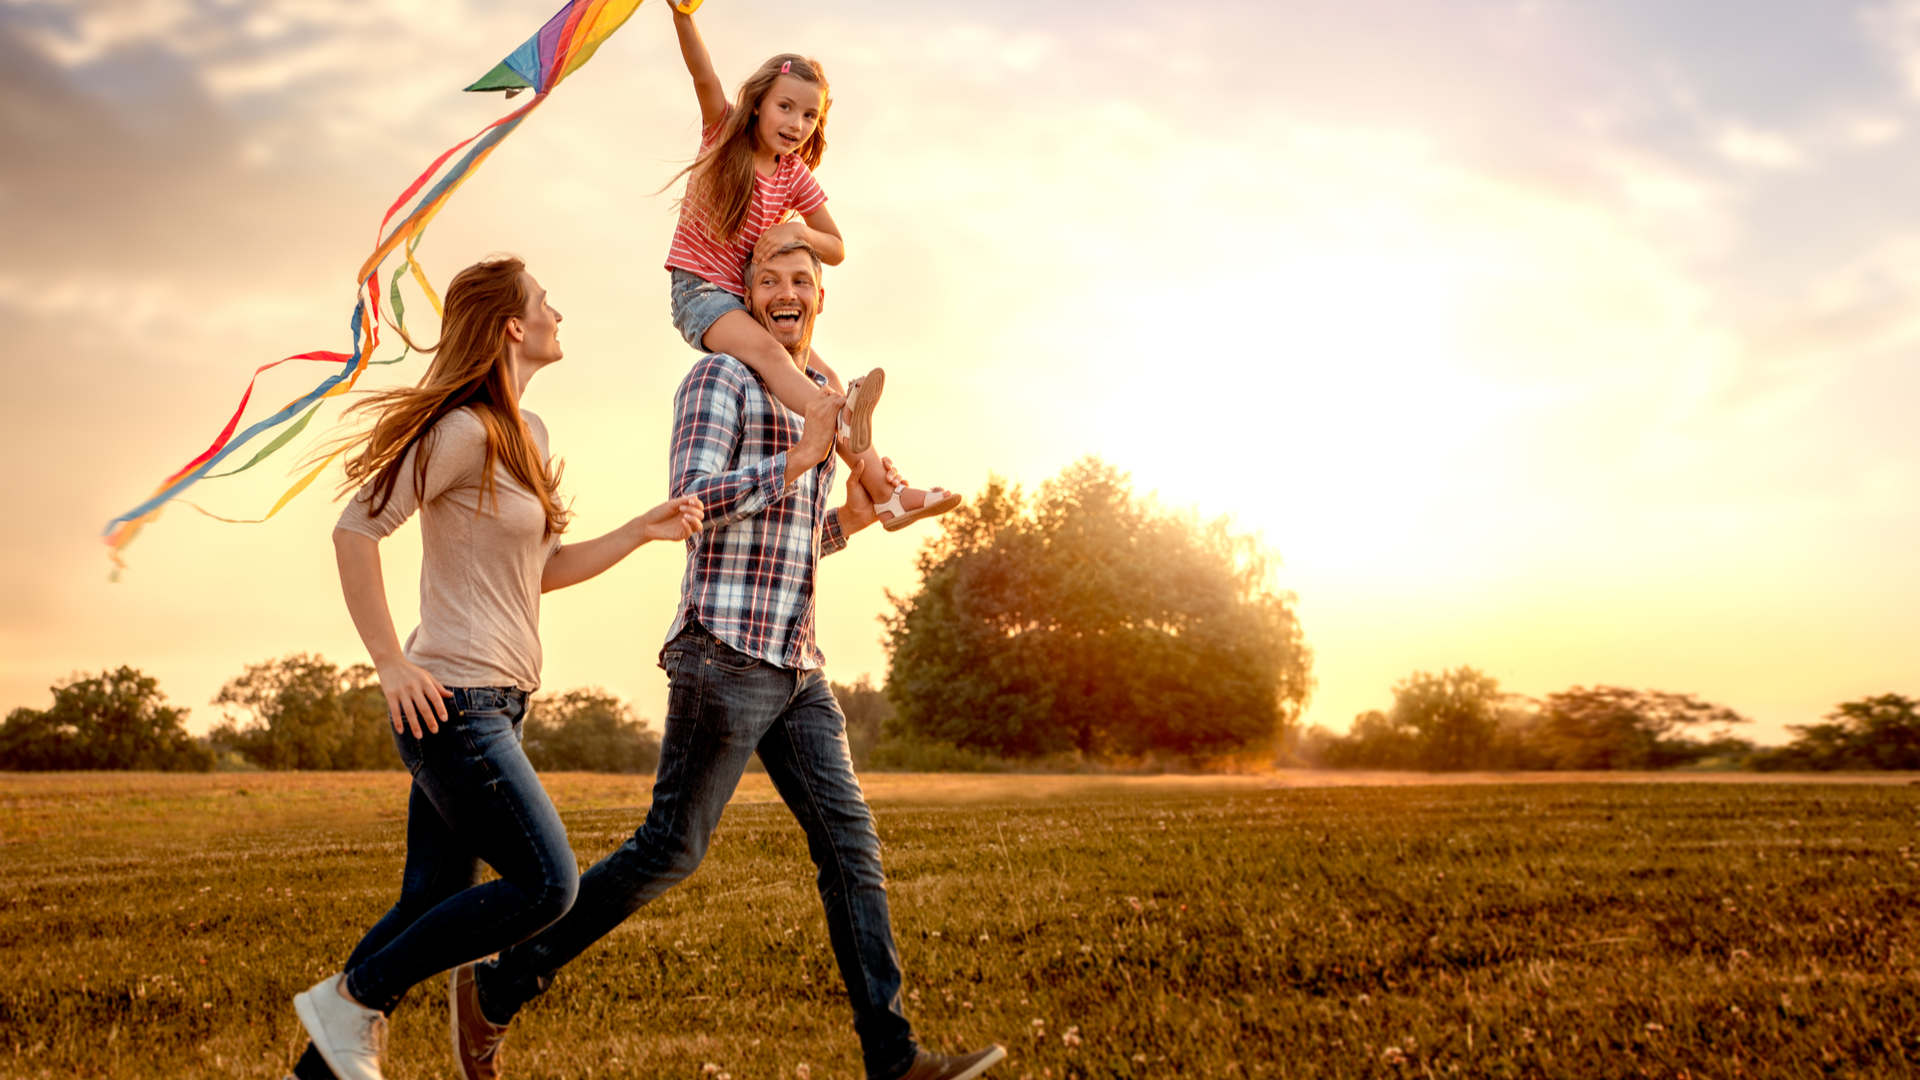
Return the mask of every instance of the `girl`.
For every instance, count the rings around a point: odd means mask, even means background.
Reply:
[[[748,265],[790,240],[806,240],[829,266],[844,259],[844,244],[812,173],[826,150],[824,128],[830,103],[826,78],[817,61],[786,53],[768,60],[740,87],[736,104],[730,105],[691,15],[669,4],[702,113],[702,146],[696,160],[680,174],[689,178],[668,260],[674,325],[694,348],[729,354],[751,367],[783,406],[800,413],[822,391],[794,365],[788,352],[746,311],[744,278]],[[866,460],[863,481],[887,530],[958,507],[961,497],[936,488],[924,491],[899,483],[871,446],[870,417],[883,389],[884,372],[877,368],[847,391],[848,404],[841,428],[847,461]],[[840,393],[840,380],[813,351],[812,362]]]
[[[400,899],[354,948],[344,970],[295,997],[296,1011],[313,1040],[294,1071],[303,1080],[380,1080],[386,1017],[415,983],[525,939],[565,914],[577,893],[578,870],[562,824],[519,744],[529,694],[538,688],[542,658],[538,634],[539,594],[592,578],[650,540],[682,540],[699,530],[703,509],[693,497],[669,500],[603,537],[571,545],[559,542],[569,516],[556,494],[561,469],[548,459],[546,429],[518,404],[532,374],[563,357],[557,337],[561,317],[519,259],[499,256],[460,271],[447,290],[442,336],[419,386],[382,392],[356,405],[376,416],[347,461],[347,484],[362,484],[333,533],[348,610],[378,670],[400,756],[413,775],[408,814],[406,863]],[[421,623],[402,647],[386,603],[378,544],[417,510],[422,518]],[[478,884],[483,860],[501,876]]]

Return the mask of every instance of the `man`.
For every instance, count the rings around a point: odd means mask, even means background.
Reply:
[[[807,833],[832,946],[850,998],[869,1080],[972,1080],[1005,1056],[998,1044],[958,1058],[921,1051],[902,1011],[902,984],[873,820],[851,766],[842,711],[832,695],[814,637],[817,558],[839,550],[877,517],[855,464],[844,505],[829,509],[835,431],[843,397],[824,390],[802,419],[775,402],[748,366],[722,353],[699,360],[677,391],[670,457],[671,495],[700,497],[710,528],[691,540],[680,609],[660,656],[671,687],[660,761],[647,820],[622,847],[582,874],[577,902],[563,919],[487,964],[463,966],[449,978],[456,1052],[468,1080],[499,1076],[499,1048],[513,1014],[548,987],[557,970],[697,868],[750,756],[757,749],[775,787]],[[818,254],[794,241],[750,268],[748,308],[818,384],[826,379],[806,366],[813,323],[823,300]]]

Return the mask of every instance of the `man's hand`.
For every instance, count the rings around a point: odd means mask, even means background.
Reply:
[[[705,510],[695,496],[682,496],[662,503],[634,519],[641,541],[677,541],[684,540],[700,530]]]
[[[877,522],[877,513],[871,498],[861,481],[866,468],[866,460],[856,459],[851,466],[847,482],[847,496],[845,504],[837,509],[840,528],[843,536],[849,536]]]
[[[807,407],[801,438],[787,452],[787,465],[784,482],[790,485],[807,471],[817,465],[832,452],[838,429],[840,413],[845,403],[844,396],[823,390]]]

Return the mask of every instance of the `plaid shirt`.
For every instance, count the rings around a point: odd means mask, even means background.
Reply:
[[[805,421],[773,399],[752,369],[727,354],[709,354],[697,362],[676,393],[670,456],[670,495],[696,495],[706,508],[706,528],[688,540],[689,555],[679,611],[666,639],[670,642],[693,616],[715,637],[743,653],[779,667],[806,670],[821,667],[825,660],[814,639],[814,587],[818,559],[846,546],[836,511],[827,507],[835,466],[833,454],[786,486],[787,448],[799,441]],[[808,375],[823,386],[826,378],[809,368]]]

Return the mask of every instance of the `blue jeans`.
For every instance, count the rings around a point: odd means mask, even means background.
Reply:
[[[671,272],[670,291],[671,313],[673,325],[694,349],[706,352],[703,342],[706,331],[723,316],[732,311],[747,311],[743,298],[689,271],[674,268]]]
[[[574,909],[544,932],[504,952],[495,965],[482,965],[476,976],[482,1011],[496,1022],[505,1022],[524,1004],[546,990],[559,969],[697,868],[750,757],[756,748],[774,785],[807,835],[831,942],[851,1003],[869,1078],[897,1078],[911,1065],[918,1049],[901,1004],[902,975],[891,928],[877,833],[852,767],[843,715],[822,672],[788,670],[751,658],[716,640],[699,623],[691,623],[661,654],[671,686],[660,761],[647,820],[622,846],[584,873]]]
[[[441,972],[517,943],[560,918],[571,907],[578,890],[577,865],[562,823],[520,745],[528,695],[516,689],[454,688],[448,718],[434,734],[396,733],[396,748],[413,777],[408,810],[406,859],[400,899],[363,937],[346,962],[347,990],[364,1005],[390,1014],[411,987]],[[332,1075],[310,1044],[294,1072],[305,1080],[318,1080]],[[495,881],[478,883],[482,861],[501,874]]]

